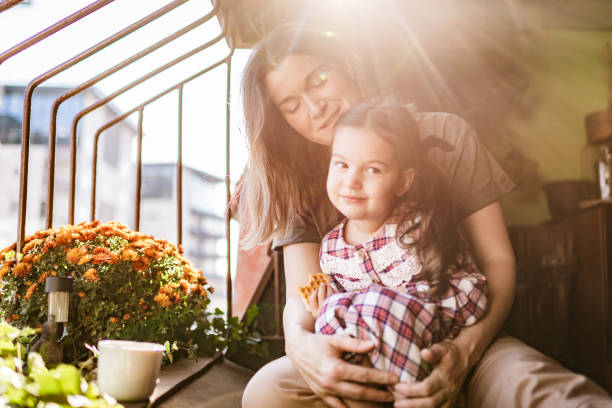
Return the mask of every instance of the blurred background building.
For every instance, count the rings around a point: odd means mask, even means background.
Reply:
[[[97,219],[119,219],[130,224],[133,218],[133,181],[135,151],[132,147],[136,129],[128,122],[122,122],[106,131],[100,139],[98,168]],[[0,202],[0,247],[5,247],[16,240],[18,210],[18,188],[20,168],[24,86],[0,86],[0,160],[2,172],[0,179],[0,189],[3,198]],[[54,87],[40,87],[34,95],[32,107],[27,216],[27,235],[45,227],[48,181],[47,177],[49,142],[49,111],[54,100],[70,88]],[[70,119],[82,109],[101,97],[94,88],[69,99],[61,107],[61,113],[58,117],[57,128],[54,215],[54,226],[68,224],[68,207],[70,184]],[[77,146],[77,176],[75,200],[79,204],[75,209],[75,220],[83,221],[90,218],[91,166],[93,154],[93,139],[79,136],[85,134],[92,135],[98,127],[120,114],[112,104],[105,106],[86,116],[79,126]]]

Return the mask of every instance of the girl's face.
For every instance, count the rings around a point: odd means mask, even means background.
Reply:
[[[327,189],[330,200],[338,210],[348,218],[357,221],[366,221],[376,226],[380,226],[388,218],[398,199],[410,188],[414,175],[414,169],[401,170],[395,155],[393,146],[384,139],[367,129],[341,126],[336,131],[332,147],[332,154],[327,182]]]
[[[333,137],[334,126],[339,116],[359,101],[357,89],[342,69],[336,65],[331,64],[324,60],[310,55],[300,54],[293,54],[286,57],[276,69],[268,73],[265,79],[270,96],[289,125],[308,140],[321,144],[329,145]]]

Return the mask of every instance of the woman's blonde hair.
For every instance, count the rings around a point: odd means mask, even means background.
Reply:
[[[356,86],[362,97],[369,93],[361,86],[368,83],[355,58],[334,35],[310,26],[292,24],[278,27],[255,47],[244,70],[241,87],[246,128],[249,145],[249,158],[240,189],[239,217],[243,228],[241,242],[244,247],[248,248],[275,238],[286,236],[297,218],[324,206],[330,206],[325,191],[325,185],[329,156],[329,148],[310,141],[291,128],[271,99],[266,86],[266,75],[278,67],[287,56],[294,54],[310,55],[322,58],[336,65],[353,78]]]

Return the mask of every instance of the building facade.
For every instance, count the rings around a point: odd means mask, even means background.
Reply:
[[[96,219],[116,219],[128,224],[133,222],[133,203],[135,180],[135,150],[132,146],[136,131],[129,122],[124,121],[103,132],[99,145],[97,195],[96,205],[97,209]],[[21,130],[23,114],[23,98],[25,86],[0,86],[0,168],[1,172],[0,183],[3,198],[0,202],[0,247],[4,247],[15,241],[17,234],[21,147]],[[69,89],[58,87],[41,87],[35,92],[32,100],[31,129],[28,171],[28,188],[26,233],[30,234],[45,227],[47,200],[49,156],[49,112],[54,100]],[[95,90],[89,90],[65,101],[61,106],[57,116],[53,227],[68,223],[68,209],[70,186],[70,132],[72,118],[82,109],[100,99]],[[75,222],[90,220],[93,144],[94,135],[97,129],[120,114],[110,104],[96,110],[84,117],[77,130],[77,150],[75,204]]]

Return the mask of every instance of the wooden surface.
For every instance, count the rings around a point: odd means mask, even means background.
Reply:
[[[240,408],[243,390],[254,372],[250,370],[224,359],[219,359],[213,364],[201,375],[196,376],[192,381],[182,387],[179,391],[157,404],[158,408]]]
[[[216,362],[221,358],[220,354],[212,357],[200,358],[196,361],[188,359],[183,359],[164,368],[160,373],[159,381],[149,401],[127,402],[121,402],[127,408],[142,408],[158,406],[162,400],[168,399],[196,377],[206,371]]]
[[[577,370],[584,373],[612,393],[612,352],[607,345],[610,341],[608,330],[611,317],[606,309],[610,290],[608,284],[612,278],[610,267],[610,246],[612,242],[611,229],[609,224],[612,213],[612,204],[602,205],[568,218],[558,224],[576,236],[576,251],[580,269],[573,283],[572,306],[572,350]]]
[[[570,328],[569,330],[572,281],[578,272],[579,267],[576,258],[574,236],[572,232],[555,225],[541,225],[543,226],[514,227],[509,230],[517,262],[517,279],[514,304],[511,313],[506,322],[505,329],[528,344],[571,368]]]
[[[605,388],[608,392],[612,392],[612,285],[612,202],[601,202],[560,220],[539,226],[511,228],[518,269],[517,296],[512,313],[506,325],[510,332],[541,351],[559,360],[571,369],[584,374]],[[521,292],[523,285],[526,289]]]

